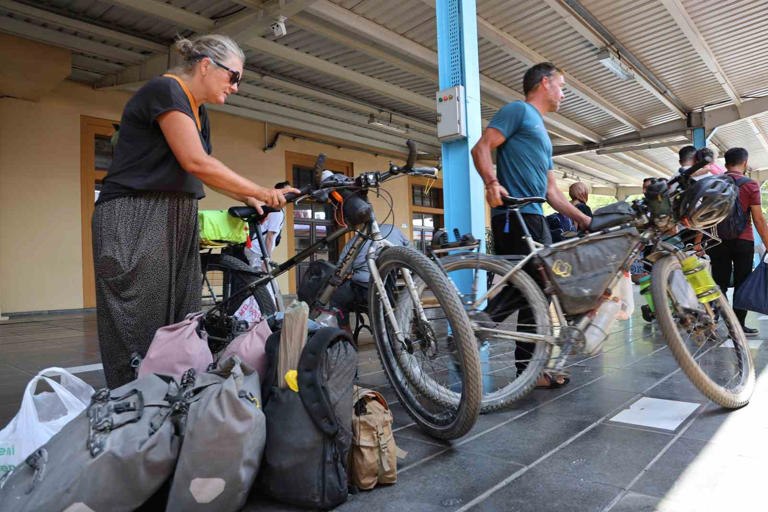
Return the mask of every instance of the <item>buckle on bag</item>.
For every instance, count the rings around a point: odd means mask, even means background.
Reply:
[[[34,489],[37,483],[43,480],[48,459],[48,451],[44,448],[40,448],[34,452],[25,459],[25,463],[35,470],[30,487],[26,492],[26,494],[30,494]]]
[[[90,453],[94,457],[101,453],[104,449],[108,435],[113,430],[118,429],[128,424],[137,422],[142,418],[144,410],[144,401],[142,392],[135,389],[119,397],[111,397],[109,390],[105,388],[95,393],[86,413],[89,420],[89,437],[87,443]],[[115,416],[127,414],[132,412],[136,413],[119,421],[115,421]]]

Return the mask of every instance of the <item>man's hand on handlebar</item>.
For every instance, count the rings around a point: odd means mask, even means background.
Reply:
[[[485,196],[486,200],[491,207],[498,207],[503,205],[502,197],[508,196],[509,195],[505,188],[497,181],[494,181],[485,186]]]

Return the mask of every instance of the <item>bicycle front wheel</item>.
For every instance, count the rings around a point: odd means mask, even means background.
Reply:
[[[388,247],[383,250],[376,263],[384,291],[379,290],[373,277],[369,287],[369,309],[372,328],[379,356],[386,374],[404,408],[420,427],[430,435],[442,439],[455,439],[467,433],[474,424],[479,413],[482,392],[478,351],[469,320],[452,285],[445,275],[421,253],[406,247]],[[386,304],[392,305],[388,312]]]
[[[546,298],[534,280],[524,271],[515,272],[480,308],[474,308],[473,304],[480,296],[479,292],[487,290],[500,281],[513,268],[512,264],[502,258],[480,253],[467,253],[445,256],[440,261],[447,274],[460,287],[460,295],[473,325],[480,353],[483,389],[481,413],[486,413],[506,407],[528,394],[534,387],[551,357],[551,344],[544,342],[527,342],[520,337],[525,333],[552,335],[552,323]]]
[[[755,387],[755,373],[753,361],[745,335],[724,293],[717,299],[705,304],[699,302],[693,289],[683,274],[680,263],[675,256],[668,256],[654,263],[651,280],[651,292],[659,325],[667,343],[681,368],[695,386],[706,396],[723,407],[734,408],[742,407],[748,403]]]

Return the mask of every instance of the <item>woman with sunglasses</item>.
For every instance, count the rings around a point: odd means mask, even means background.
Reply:
[[[180,321],[200,308],[201,280],[198,240],[197,200],[204,197],[203,183],[223,194],[257,208],[264,204],[277,208],[285,204],[284,194],[297,190],[265,188],[239,175],[211,155],[210,128],[205,103],[223,104],[230,94],[236,93],[243,71],[244,53],[229,37],[217,35],[205,35],[192,40],[180,39],[174,44],[182,63],[164,75],[149,80],[127,103],[123,113],[113,161],[104,180],[92,221],[99,342],[107,385],[113,389],[134,379],[131,361],[134,355],[144,356],[157,328]]]

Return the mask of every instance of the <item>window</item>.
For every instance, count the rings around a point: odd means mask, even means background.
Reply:
[[[423,251],[431,242],[435,231],[444,226],[442,187],[441,182],[422,178],[410,178],[411,190],[411,202],[410,206],[413,244],[418,250]]]

